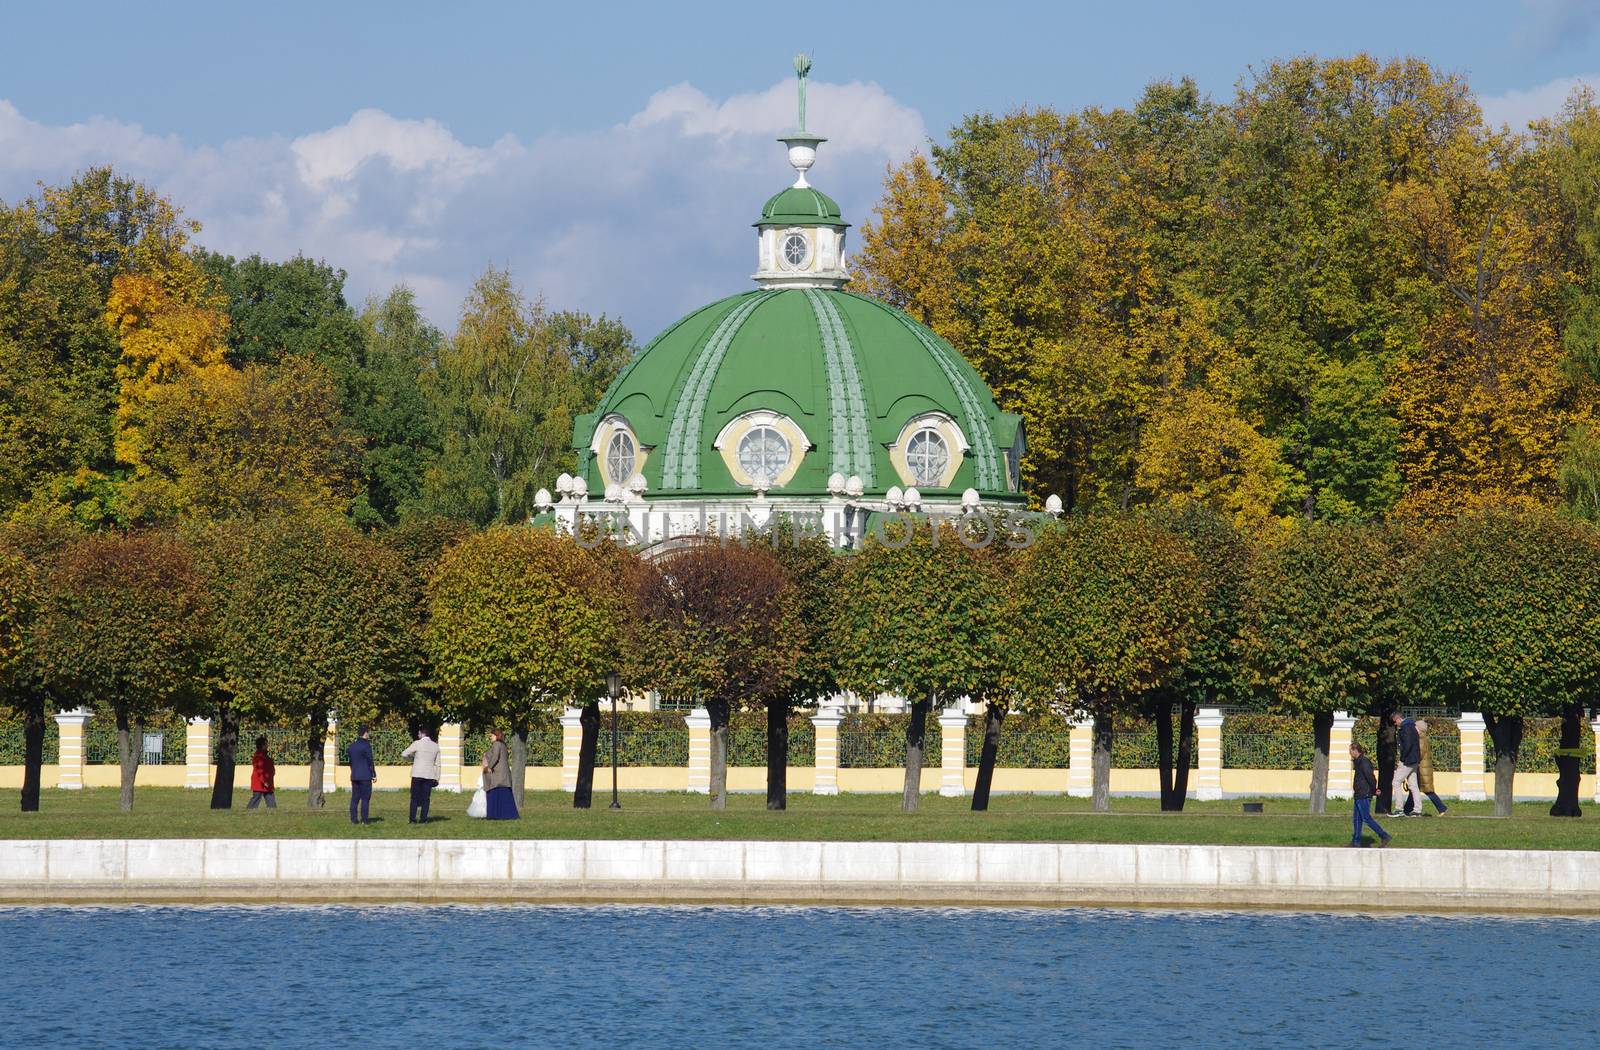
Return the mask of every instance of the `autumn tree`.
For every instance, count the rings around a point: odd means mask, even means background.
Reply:
[[[909,701],[902,810],[912,812],[918,805],[927,717],[936,706],[968,697],[982,701],[996,696],[1006,677],[1008,651],[1003,642],[1007,610],[1002,579],[988,553],[963,543],[954,526],[908,518],[900,520],[884,519],[869,534],[861,550],[850,556],[841,575],[834,630],[838,682],[867,699],[883,693],[905,697]]]
[[[1017,583],[1024,609],[1017,656],[1027,704],[1071,716],[1088,715],[1093,718],[1093,807],[1098,811],[1108,810],[1111,755],[1116,715],[1141,711],[1152,693],[1176,688],[1205,621],[1198,562],[1184,539],[1144,517],[1124,514],[1072,518],[1042,532],[1023,560]]]
[[[212,614],[210,593],[187,545],[174,532],[106,533],[85,536],[66,547],[54,561],[45,579],[35,643],[42,673],[65,694],[74,696],[116,719],[121,774],[121,809],[131,810],[145,718],[165,707],[193,707],[200,683],[200,658],[208,619]]]
[[[323,803],[323,750],[330,716],[349,726],[372,718],[386,697],[404,689],[417,670],[409,627],[413,613],[405,585],[405,572],[398,555],[337,519],[312,516],[271,518],[255,526],[235,568],[223,610],[219,646],[229,677],[243,701],[270,714],[282,724],[304,728],[310,768],[308,806],[319,809]]]
[[[1421,700],[1481,711],[1495,750],[1495,814],[1509,817],[1525,716],[1556,714],[1563,718],[1562,747],[1578,747],[1583,708],[1600,690],[1600,564],[1600,535],[1593,525],[1540,512],[1493,510],[1462,516],[1426,537],[1404,580],[1405,621],[1402,653],[1406,678]],[[1576,756],[1559,758],[1558,799],[1553,815],[1577,815],[1578,772]]]
[[[0,385],[0,510],[8,510],[36,495],[44,503],[66,504],[77,519],[98,524],[122,515],[113,487],[115,468],[112,441],[122,351],[117,330],[106,322],[106,309],[116,278],[135,275],[163,283],[169,274],[189,267],[190,240],[199,226],[184,219],[172,203],[140,183],[101,167],[86,170],[65,187],[42,187],[37,196],[0,209]]]
[[[463,539],[443,553],[429,584],[430,615],[426,649],[447,707],[475,727],[505,723],[512,729],[511,772],[520,810],[524,796],[528,733],[533,717],[571,704],[590,708],[593,721],[598,724],[597,699],[604,691],[604,678],[620,659],[620,607],[624,597],[610,590],[601,557],[581,547],[571,538],[524,526],[497,526]],[[590,748],[588,781],[592,782],[593,752]]]
[[[698,702],[705,707],[711,722],[710,808],[725,809],[727,785],[727,731],[731,712],[744,704],[766,705],[777,701],[791,689],[800,656],[801,632],[797,630],[794,588],[772,550],[756,543],[704,541],[666,554],[647,565],[639,579],[628,654],[628,680],[638,686]]]
[[[1325,812],[1331,727],[1336,710],[1383,713],[1386,702],[1398,692],[1398,660],[1401,631],[1399,563],[1392,538],[1379,528],[1317,522],[1261,549],[1250,571],[1245,594],[1244,650],[1255,678],[1280,710],[1312,717],[1314,746],[1309,809],[1314,815]]]

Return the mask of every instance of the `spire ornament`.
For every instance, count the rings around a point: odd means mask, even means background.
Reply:
[[[806,130],[806,99],[807,79],[812,67],[812,58],[803,53],[796,55],[792,62],[797,78],[798,125],[796,130],[778,139],[788,147],[788,160],[798,173],[794,188],[807,188],[809,184],[806,179],[806,172],[814,164],[817,145],[827,140]]]
[[[793,64],[798,82],[798,119],[797,130],[803,135],[806,130],[806,79],[812,66],[812,58],[801,52],[794,57]]]

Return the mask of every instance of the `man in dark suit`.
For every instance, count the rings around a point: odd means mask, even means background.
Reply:
[[[350,807],[350,817],[352,824],[369,824],[368,815],[372,789],[376,776],[373,754],[369,739],[369,728],[362,724],[358,729],[358,738],[350,745],[348,754],[352,787]],[[356,819],[359,804],[360,820]]]

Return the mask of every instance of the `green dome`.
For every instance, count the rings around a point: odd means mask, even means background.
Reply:
[[[830,475],[860,476],[869,495],[909,484],[907,459],[917,427],[945,427],[944,485],[919,484],[922,493],[950,497],[972,487],[985,497],[1016,498],[1016,463],[1023,450],[1018,417],[1000,411],[982,378],[949,344],[899,310],[851,292],[824,288],[756,289],[712,303],[676,322],[644,349],[613,382],[596,411],[575,420],[574,443],[590,493],[604,492],[608,479],[601,463],[618,426],[626,425],[642,454],[647,497],[749,495],[752,487],[736,478],[726,458],[752,413],[780,415],[802,433],[804,450],[784,480],[770,488],[774,498],[827,495]]]
[[[828,196],[813,188],[791,186],[770,198],[763,207],[760,220],[752,225],[822,225],[849,226],[843,221],[839,205]]]

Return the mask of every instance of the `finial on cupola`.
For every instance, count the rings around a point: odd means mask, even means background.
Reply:
[[[812,67],[812,58],[802,52],[793,58],[793,67],[797,77],[798,123],[795,131],[778,139],[788,147],[788,160],[798,173],[795,188],[807,188],[806,173],[815,162],[816,146],[827,139],[810,133],[806,129],[806,96],[807,78]]]

